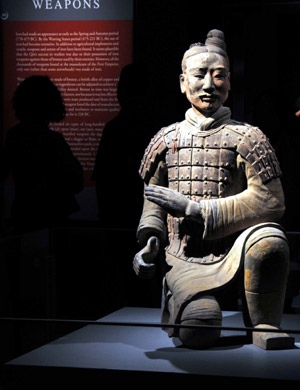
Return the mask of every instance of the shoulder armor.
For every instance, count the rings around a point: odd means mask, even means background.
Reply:
[[[139,171],[141,178],[147,183],[155,171],[160,160],[162,155],[166,153],[168,146],[165,137],[169,135],[171,132],[175,132],[176,124],[174,124],[167,127],[165,127],[158,131],[154,137],[151,140],[148,146],[145,151],[141,164]]]
[[[274,150],[269,141],[262,131],[258,128],[245,123],[237,122],[227,127],[238,135],[237,152],[251,164],[256,172],[260,177],[263,183],[265,183],[273,179],[281,176],[280,166]]]

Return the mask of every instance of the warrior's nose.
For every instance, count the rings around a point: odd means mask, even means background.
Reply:
[[[207,93],[211,93],[214,89],[213,79],[211,75],[209,74],[207,74],[204,79],[203,90]]]

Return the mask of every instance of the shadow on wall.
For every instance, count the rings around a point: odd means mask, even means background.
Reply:
[[[34,76],[27,77],[18,87],[13,98],[13,106],[19,123],[8,130],[5,142],[4,159],[4,176],[11,174],[14,182],[15,192],[12,208],[12,221],[14,233],[18,233],[67,224],[69,215],[77,211],[79,207],[74,195],[83,189],[83,170],[80,163],[73,154],[63,135],[50,129],[49,123],[62,121],[65,116],[65,107],[59,90],[47,76]]]

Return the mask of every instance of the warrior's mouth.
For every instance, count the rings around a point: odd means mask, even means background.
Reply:
[[[203,95],[205,96],[200,96],[200,99],[204,102],[212,103],[216,101],[217,97],[218,96],[212,95]]]

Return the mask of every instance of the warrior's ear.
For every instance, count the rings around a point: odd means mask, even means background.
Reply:
[[[181,92],[185,94],[186,92],[185,77],[185,75],[184,74],[180,74],[180,84]]]

